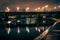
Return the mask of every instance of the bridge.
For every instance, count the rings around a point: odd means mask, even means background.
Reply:
[[[22,28],[26,28],[26,30],[29,34],[30,30],[30,27],[36,27],[34,29],[39,31],[40,33],[40,28],[39,27],[43,26],[42,30],[44,31],[42,32],[37,36],[34,37],[34,40],[40,40],[44,38],[48,33],[48,32],[54,28],[57,23],[60,23],[60,12],[1,12],[0,15],[0,28],[5,28],[8,34],[10,34],[10,32],[12,29],[13,27],[14,29],[17,28],[18,35],[22,30],[19,29]],[[46,27],[47,25],[47,29]],[[38,28],[37,29],[37,27],[38,27]]]

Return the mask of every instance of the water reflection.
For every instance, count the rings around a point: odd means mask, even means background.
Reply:
[[[44,26],[40,26],[42,27],[25,27],[21,28],[23,27],[12,28],[8,27],[9,28],[0,28],[0,38],[3,39],[1,38],[8,39],[13,40],[11,39],[16,40],[14,39],[18,40],[16,39],[21,40],[19,39],[24,40],[32,40],[42,33],[45,29]],[[51,40],[56,37],[55,36],[55,35],[52,34],[56,34],[51,32],[49,33],[53,33],[51,34],[53,35],[49,34],[46,36],[45,37],[43,40]],[[55,40],[57,40],[56,38]],[[46,27],[47,27],[47,26],[46,25]]]
[[[41,33],[40,27],[27,27],[19,28],[21,27],[13,28],[7,27],[9,28],[0,28],[0,38],[5,38],[9,39],[7,38],[12,39],[19,39],[20,38],[22,40],[26,40],[24,39],[29,40],[31,39],[32,40],[33,39]],[[37,28],[37,29],[36,30],[36,28]]]

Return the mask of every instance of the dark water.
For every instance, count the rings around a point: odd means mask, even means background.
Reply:
[[[25,28],[19,28],[20,29],[20,33],[18,33],[17,28],[11,28],[11,30],[9,34],[8,33],[7,30],[5,28],[0,28],[0,40],[32,40],[37,37],[38,35],[42,33],[42,30],[39,31],[39,29],[37,30],[35,29],[36,27],[30,27],[30,28],[28,27],[29,28],[29,31],[26,30],[26,27]],[[56,32],[50,32],[42,40],[59,40],[60,39],[60,33],[56,33]],[[38,27],[39,28],[39,27]]]
[[[8,33],[6,29],[4,28],[0,28],[0,39],[5,40],[32,40],[42,32],[37,30],[37,32],[33,26],[31,29],[30,27],[28,32],[26,29],[27,28],[20,28],[19,27],[20,31],[18,34],[17,28],[11,28],[11,30],[9,34]]]

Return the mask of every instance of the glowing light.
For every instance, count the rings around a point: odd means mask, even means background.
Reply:
[[[10,33],[11,29],[10,28],[6,28],[8,35]]]
[[[6,22],[9,24],[12,22],[10,21]]]
[[[37,29],[39,28],[35,27],[36,31],[37,31]]]
[[[60,5],[57,7],[60,8]]]
[[[6,7],[5,12],[10,12],[10,8],[8,7]]]
[[[44,11],[44,8],[46,7],[42,7],[41,11]]]
[[[17,20],[17,22],[20,22],[20,20]]]
[[[18,31],[17,29],[18,33],[20,33],[20,30],[18,26]]]
[[[38,28],[39,33],[40,31],[40,29]]]
[[[29,7],[27,7],[26,10],[27,12],[29,9]]]
[[[26,26],[26,31],[29,32],[30,32],[29,28],[27,27]]]
[[[54,9],[57,9],[57,7],[54,7]]]
[[[20,7],[16,7],[17,11],[21,10],[20,9]]]
[[[45,8],[49,7],[47,6],[49,5],[45,5]]]
[[[38,9],[35,9],[36,12]]]
[[[43,18],[46,18],[46,16],[43,16]]]
[[[41,7],[38,7],[38,11],[40,8]]]
[[[43,23],[47,22],[43,20]]]

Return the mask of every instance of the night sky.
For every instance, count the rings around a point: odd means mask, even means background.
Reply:
[[[12,5],[20,5],[21,7],[22,5],[29,5],[32,6],[32,5],[37,6],[39,5],[42,6],[43,5],[49,4],[49,5],[60,5],[60,0],[0,0],[0,11],[3,10],[6,6],[12,6]],[[41,5],[41,4],[43,4]]]

